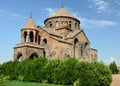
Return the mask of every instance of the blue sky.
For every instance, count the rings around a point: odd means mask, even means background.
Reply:
[[[86,34],[88,38],[91,43],[91,47],[97,49],[98,51],[98,61],[102,61],[106,63],[104,64],[108,64],[112,61],[115,60],[118,66],[120,66],[120,38],[119,40],[120,34],[120,0],[0,0],[0,47],[0,63],[7,62],[5,61],[13,60],[13,48],[15,45],[16,44],[20,43],[20,37],[21,33],[20,31],[24,25],[28,20],[30,16],[30,13],[32,13],[32,16],[34,21],[36,25],[44,26],[44,20],[61,7],[62,3],[64,3],[64,8],[66,9],[79,19],[81,22],[81,26],[80,24],[81,29],[83,29]]]

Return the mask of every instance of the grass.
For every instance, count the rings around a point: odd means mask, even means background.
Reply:
[[[14,81],[10,81],[8,80],[3,82],[4,85],[2,86],[63,86],[61,85],[49,84],[38,83],[30,82],[24,82]],[[1,85],[0,84],[0,86],[1,86]]]

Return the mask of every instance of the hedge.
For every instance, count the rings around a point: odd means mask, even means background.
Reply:
[[[5,76],[9,76],[11,80],[16,80],[28,82],[32,82],[49,83],[57,84],[68,85],[72,85],[73,83],[76,84],[76,83],[80,85],[77,86],[109,86],[112,80],[112,77],[110,69],[105,65],[103,63],[97,62],[90,63],[88,62],[81,62],[74,58],[69,58],[62,60],[57,59],[55,60],[50,60],[46,58],[42,57],[38,58],[36,58],[32,60],[28,59],[21,62],[17,61],[12,62],[12,61],[7,62],[1,65],[1,73]]]

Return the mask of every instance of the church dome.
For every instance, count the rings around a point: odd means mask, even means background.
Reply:
[[[74,16],[63,7],[61,8],[57,11],[54,13],[44,21],[44,23],[48,20],[52,18],[58,18],[62,17],[71,18],[77,20],[80,24],[80,21]]]
[[[64,8],[63,7],[61,8],[57,11],[54,13],[44,21],[45,27],[53,29],[63,28],[64,27],[68,27],[72,30],[80,29],[79,25],[80,27],[80,21],[69,12]]]
[[[50,18],[53,17],[63,17],[61,16],[65,17],[69,17],[76,18],[64,8],[63,7],[61,8],[56,12],[50,16]]]

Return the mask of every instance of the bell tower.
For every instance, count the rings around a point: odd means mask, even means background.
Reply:
[[[38,43],[38,39],[37,41],[38,37],[38,32],[36,28],[36,26],[31,16],[28,21],[25,25],[21,31],[21,42],[23,43],[27,42],[25,43],[34,43],[32,44]]]
[[[37,57],[43,56],[44,48],[40,45],[39,44],[39,34],[36,26],[31,16],[28,21],[21,30],[21,43],[17,44],[14,48],[14,60],[23,60],[29,58],[29,59],[33,59],[34,56]]]

